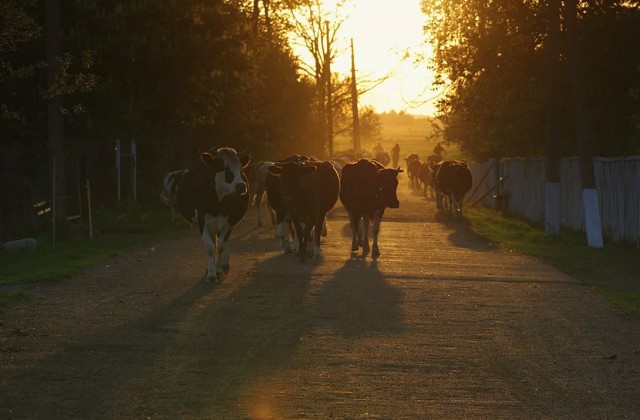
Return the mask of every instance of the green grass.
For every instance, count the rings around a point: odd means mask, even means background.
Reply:
[[[640,293],[636,292],[640,288],[638,276],[640,272],[640,251],[634,248],[609,243],[602,249],[595,249],[587,246],[584,234],[563,230],[558,237],[547,237],[542,226],[513,217],[504,217],[500,213],[484,208],[477,207],[465,209],[465,216],[474,232],[511,250],[538,258],[592,287],[596,291],[610,299],[630,314],[640,315]]]
[[[0,248],[0,286],[6,286],[58,281],[81,273],[85,268],[99,262],[139,243],[141,238],[150,233],[162,233],[183,230],[189,226],[183,220],[176,224],[171,223],[168,209],[159,206],[147,207],[143,205],[134,205],[98,211],[94,219],[96,235],[92,241],[88,238],[64,241],[53,246],[48,239],[40,238],[37,249],[9,252]],[[29,297],[21,293],[0,292],[0,306],[24,300]]]

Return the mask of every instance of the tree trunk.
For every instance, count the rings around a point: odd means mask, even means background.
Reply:
[[[580,158],[581,180],[583,193],[584,219],[588,245],[595,248],[602,248],[603,246],[599,206],[598,193],[596,188],[591,135],[588,123],[588,118],[586,94],[586,87],[585,64],[582,54],[582,48],[578,34],[577,20],[576,16],[577,12],[576,0],[565,0],[565,16],[568,41],[568,54],[571,71],[572,93],[573,97],[577,139],[579,148]]]
[[[53,205],[55,206],[55,231],[64,234],[64,221],[66,217],[66,204],[65,200],[66,192],[64,141],[64,118],[62,112],[62,97],[55,95],[48,98],[47,106],[48,128],[48,147],[50,179],[55,180],[55,185],[52,189],[55,193]],[[46,26],[47,85],[49,89],[55,85],[60,66],[59,57],[61,53],[61,11],[60,0],[45,0]]]
[[[547,57],[547,95],[546,99],[547,119],[547,143],[545,209],[545,234],[549,236],[557,236],[560,232],[560,161],[559,142],[560,138],[559,127],[559,102],[557,97],[559,76],[559,41],[560,29],[559,24],[560,0],[550,0],[548,6],[548,41],[546,59]]]

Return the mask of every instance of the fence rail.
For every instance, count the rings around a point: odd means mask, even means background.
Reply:
[[[468,201],[473,202],[478,200],[485,206],[506,211],[536,222],[545,222],[545,160],[541,158],[510,158],[471,164],[474,181]],[[594,159],[594,168],[598,193],[603,235],[615,242],[631,242],[640,248],[640,156],[634,157],[608,158],[599,157]],[[562,226],[575,231],[584,231],[584,221],[579,158],[566,158],[561,161],[560,170],[561,212],[560,217]],[[479,200],[481,196],[492,188],[496,191]]]

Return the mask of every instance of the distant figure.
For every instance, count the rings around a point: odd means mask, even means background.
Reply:
[[[378,144],[373,148],[374,156],[378,154],[383,152],[384,150],[380,142],[378,142]]]
[[[433,152],[434,154],[439,156],[442,158],[444,157],[445,153],[446,153],[444,148],[443,148],[439,142],[438,142],[436,146],[434,147]]]
[[[397,169],[399,160],[400,147],[398,143],[396,143],[392,149],[391,151],[391,155],[393,164],[392,167]]]

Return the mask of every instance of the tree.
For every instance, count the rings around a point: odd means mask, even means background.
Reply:
[[[433,66],[437,73],[437,81],[446,88],[448,93],[439,105],[439,115],[445,124],[445,139],[455,142],[473,158],[480,159],[503,156],[543,155],[546,117],[545,92],[547,20],[546,3],[530,0],[523,2],[486,2],[472,0],[461,3],[453,0],[445,0],[437,2],[423,1],[422,6],[427,18],[426,30],[434,49]],[[613,1],[609,2],[582,3],[578,23],[584,36],[579,41],[584,45],[587,81],[587,99],[590,104],[588,119],[593,122],[594,152],[603,155],[636,153],[639,144],[629,117],[638,111],[640,105],[628,93],[638,82],[637,68],[640,63],[640,46],[635,41],[640,18],[638,2]],[[559,46],[562,59],[558,66],[559,81],[556,94],[561,124],[558,128],[561,156],[577,153],[572,113],[571,87],[567,59],[567,44],[563,41]]]
[[[376,140],[380,137],[381,131],[381,122],[380,115],[376,113],[375,109],[370,106],[365,106],[360,110],[359,115],[360,128],[362,139],[366,142],[371,142]]]

